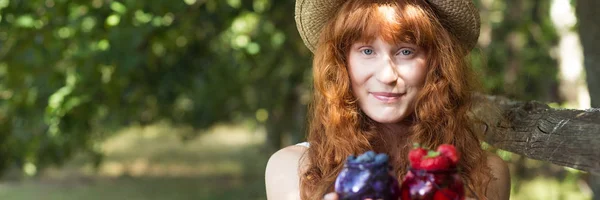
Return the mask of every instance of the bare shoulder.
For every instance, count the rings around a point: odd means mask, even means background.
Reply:
[[[510,198],[510,174],[507,163],[497,155],[491,152],[487,152],[487,161],[488,165],[491,169],[493,177],[488,186],[487,192],[486,196],[491,200],[506,200]]]
[[[308,148],[303,146],[293,145],[279,150],[271,156],[267,164],[265,175],[265,182],[267,195],[267,199],[295,200],[300,199],[299,188],[300,175],[306,168],[308,161],[306,154]]]

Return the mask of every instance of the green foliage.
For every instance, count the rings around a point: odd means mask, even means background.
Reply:
[[[558,71],[556,56],[551,54],[552,48],[558,43],[558,36],[550,18],[550,7],[551,1],[522,1],[518,0],[494,1],[482,1],[476,1],[482,12],[482,29],[479,49],[471,54],[474,67],[485,77],[484,88],[492,94],[502,95],[521,100],[534,100],[550,102],[560,102],[557,91],[558,79],[557,75]]]
[[[147,124],[161,120],[168,120],[174,124],[188,124],[197,129],[204,129],[218,122],[249,120],[267,125],[269,146],[279,147],[286,136],[291,136],[291,141],[299,140],[303,132],[307,89],[310,84],[310,51],[306,49],[298,35],[293,17],[294,1],[254,0],[157,0],[150,1],[116,0],[0,0],[0,173],[4,167],[16,165],[31,174],[49,165],[59,165],[78,152],[88,152],[98,164],[103,157],[99,149],[99,142],[115,129],[131,124]],[[489,42],[481,42],[480,53],[473,56],[474,66],[487,78],[483,85],[495,94],[507,94],[517,98],[545,100],[554,98],[556,63],[549,55],[550,49],[557,40],[548,16],[548,2],[511,1],[488,1],[491,5],[480,4],[484,25],[482,36],[488,34]]]
[[[176,1],[156,0],[152,1],[52,0],[0,0],[0,128],[0,166],[5,167],[12,165],[41,167],[62,163],[77,152],[88,152],[100,161],[102,157],[97,146],[107,132],[131,123],[145,124],[164,119],[177,123],[185,123],[201,129],[220,121],[238,120],[255,116],[257,110],[285,112],[282,103],[299,95],[297,88],[304,79],[310,62],[309,55],[297,35],[293,18],[290,14],[294,1],[280,2],[265,0],[246,1],[194,0]]]

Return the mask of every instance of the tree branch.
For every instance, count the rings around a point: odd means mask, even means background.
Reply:
[[[505,98],[486,96],[485,99],[500,107],[504,119],[496,121],[485,137],[485,141],[495,147],[534,159],[550,162],[559,165],[586,171],[600,175],[600,153],[597,149],[600,144],[600,109],[596,108],[583,110],[561,109],[555,109],[537,101],[525,102],[513,101]]]

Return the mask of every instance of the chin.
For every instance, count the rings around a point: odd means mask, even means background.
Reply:
[[[386,124],[397,123],[405,119],[407,117],[403,116],[397,117],[381,116],[373,117],[369,116],[371,119],[379,123]]]

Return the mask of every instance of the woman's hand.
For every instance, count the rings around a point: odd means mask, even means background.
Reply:
[[[338,200],[338,195],[334,192],[330,193],[329,193],[324,196],[323,200]],[[371,199],[364,199],[367,200],[373,200]]]

